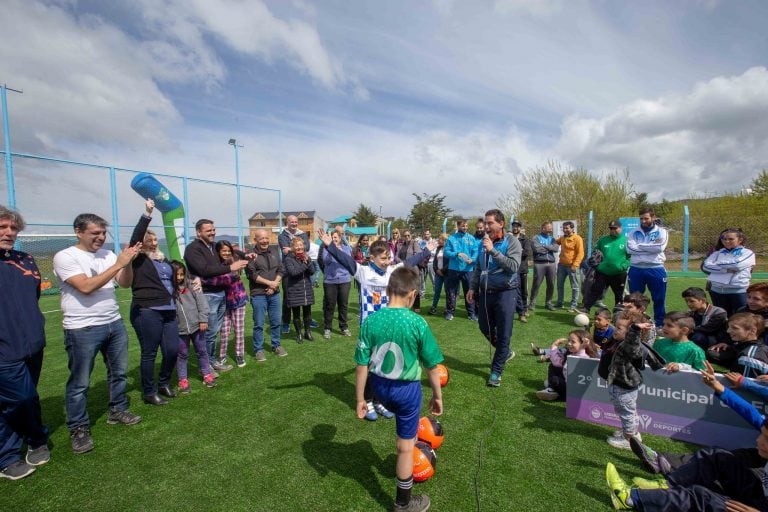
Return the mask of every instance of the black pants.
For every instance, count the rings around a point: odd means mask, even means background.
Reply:
[[[348,328],[348,303],[351,283],[346,283],[332,284],[324,283],[323,313],[324,313],[324,328],[330,330],[332,325],[334,310],[338,308],[338,314],[339,328],[343,330]]]
[[[297,334],[301,332],[302,323],[305,331],[310,330],[311,318],[311,305],[305,305],[299,306],[290,307],[293,315],[293,321],[295,329]]]
[[[164,386],[169,385],[171,376],[176,364],[179,345],[178,327],[175,310],[155,310],[148,308],[135,307],[131,309],[130,320],[139,341],[141,349],[140,369],[143,392],[146,395],[157,393],[157,388],[154,376],[155,364],[158,348],[161,350],[162,358],[157,384]]]
[[[518,315],[523,315],[527,312],[528,302],[528,297],[527,282],[528,272],[523,273],[519,273],[520,286],[519,290],[519,294],[516,307],[516,311]]]
[[[606,289],[610,286],[615,298],[615,304],[621,304],[623,301],[624,291],[628,273],[624,272],[613,276],[609,276],[596,271],[595,272],[594,282],[590,288],[584,290],[584,307],[588,309],[592,307],[601,297]]]
[[[657,490],[637,490],[639,509],[647,512],[662,511],[726,511],[725,502],[730,499],[738,501],[762,511],[768,510],[768,501],[764,495],[761,480],[761,470],[754,470],[750,461],[746,461],[742,453],[736,453],[717,448],[704,448],[695,453],[689,461],[676,469],[667,476],[670,488]]]
[[[564,376],[563,367],[557,367],[550,363],[548,367],[548,386],[559,394],[559,399],[566,399],[566,381]]]

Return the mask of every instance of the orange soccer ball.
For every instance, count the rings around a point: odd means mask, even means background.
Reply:
[[[440,383],[441,387],[445,387],[448,382],[450,377],[449,372],[446,366],[442,364],[438,364],[436,367],[440,378]]]
[[[438,449],[442,444],[444,437],[442,426],[438,420],[432,417],[427,416],[421,417],[418,426],[418,435],[417,433],[418,440],[428,443],[433,449]]]
[[[423,482],[429,479],[434,475],[436,464],[436,455],[433,449],[426,442],[416,441],[414,449],[414,456],[413,477],[415,482]]]

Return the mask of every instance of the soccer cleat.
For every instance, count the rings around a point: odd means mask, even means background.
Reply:
[[[0,470],[0,477],[12,480],[18,480],[26,477],[35,471],[35,466],[21,460],[15,462]],[[402,510],[408,510],[407,508]]]
[[[553,401],[559,399],[559,394],[553,389],[548,387],[536,392],[536,396],[541,400],[548,401]]]
[[[634,477],[632,480],[633,486],[642,489],[646,489],[650,490],[657,489],[669,489],[669,484],[665,478],[647,479],[640,477]]]
[[[379,403],[375,403],[374,405],[374,409],[377,413],[379,415],[385,418],[386,419],[390,419],[394,417],[395,415],[384,406],[383,404]]]
[[[499,387],[501,383],[501,375],[495,372],[491,372],[491,373],[487,382],[487,386],[492,387]]]
[[[26,463],[33,466],[38,466],[49,462],[50,458],[50,451],[46,443],[36,448],[28,447],[26,458]]]
[[[408,504],[402,505],[396,503],[393,510],[396,512],[425,512],[429,510],[430,506],[430,498],[426,495],[421,494],[419,495],[412,495],[410,500]]]
[[[611,501],[614,509],[623,510],[630,510],[633,508],[630,502],[630,495],[631,489],[620,477],[615,467],[612,463],[608,463],[606,467],[606,480],[610,491]]]
[[[266,360],[265,352],[262,350],[260,350],[255,353],[255,360],[258,362],[265,362]]]
[[[365,419],[369,421],[375,421],[378,419],[378,415],[375,410],[372,401],[367,401],[366,403],[367,407],[367,411],[365,415]]]
[[[190,388],[188,379],[184,378],[186,379],[180,379],[178,385],[179,393],[183,394],[187,394],[190,393]]]
[[[671,466],[666,458],[646,445],[634,437],[629,440],[631,450],[642,462],[644,468],[650,472],[657,474],[661,473],[665,475],[671,471]]]
[[[137,424],[141,421],[141,417],[130,412],[126,410],[121,411],[111,411],[108,416],[107,423],[112,425],[116,424],[131,425]]]
[[[323,338],[326,339],[326,340],[331,339],[331,330],[329,329],[325,329],[323,334]]]
[[[79,426],[70,432],[72,448],[74,453],[79,454],[87,452],[94,448],[94,444],[88,426]]]
[[[212,374],[209,374],[204,377],[204,382],[207,387],[210,388],[216,387],[216,383],[215,379]]]
[[[239,368],[246,366],[246,362],[243,355],[237,355],[235,359],[236,359],[236,363]]]

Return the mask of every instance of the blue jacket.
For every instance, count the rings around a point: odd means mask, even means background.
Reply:
[[[481,245],[476,265],[471,278],[470,287],[476,293],[481,293],[486,290],[491,291],[507,290],[519,287],[519,278],[518,271],[520,264],[522,249],[519,241],[513,236],[508,234],[494,242],[492,251],[486,252],[485,248]]]
[[[448,237],[445,245],[444,256],[448,258],[448,269],[463,272],[472,272],[479,252],[480,242],[472,234],[457,232]],[[472,261],[472,263],[466,263],[463,259],[458,257],[458,253],[465,253]]]
[[[330,253],[324,246],[321,246],[320,253],[323,265],[322,266],[324,274],[324,283],[329,284],[337,284],[350,283],[352,278],[350,272],[334,257]],[[340,250],[346,254],[351,256],[352,251],[350,245],[342,245]]]
[[[44,318],[38,305],[40,293],[41,279],[40,273],[33,257],[26,253],[13,250],[7,251],[0,251],[0,362],[18,362],[43,350],[45,343]]]
[[[555,241],[554,237],[550,236],[546,236],[541,233],[539,233],[531,239],[532,252],[534,263],[554,263],[556,260],[556,253],[558,252],[559,248]]]

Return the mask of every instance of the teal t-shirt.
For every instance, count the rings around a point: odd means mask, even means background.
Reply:
[[[700,347],[691,341],[681,342],[675,342],[668,338],[660,338],[654,343],[653,348],[664,358],[667,363],[675,362],[688,364],[697,370],[704,370],[705,366],[704,362],[706,358],[705,353]]]
[[[354,359],[357,364],[369,366],[370,373],[392,380],[417,381],[421,379],[421,365],[427,368],[432,368],[445,359],[426,321],[420,316],[405,308],[384,308],[366,318],[362,325],[359,341],[356,348]]]

